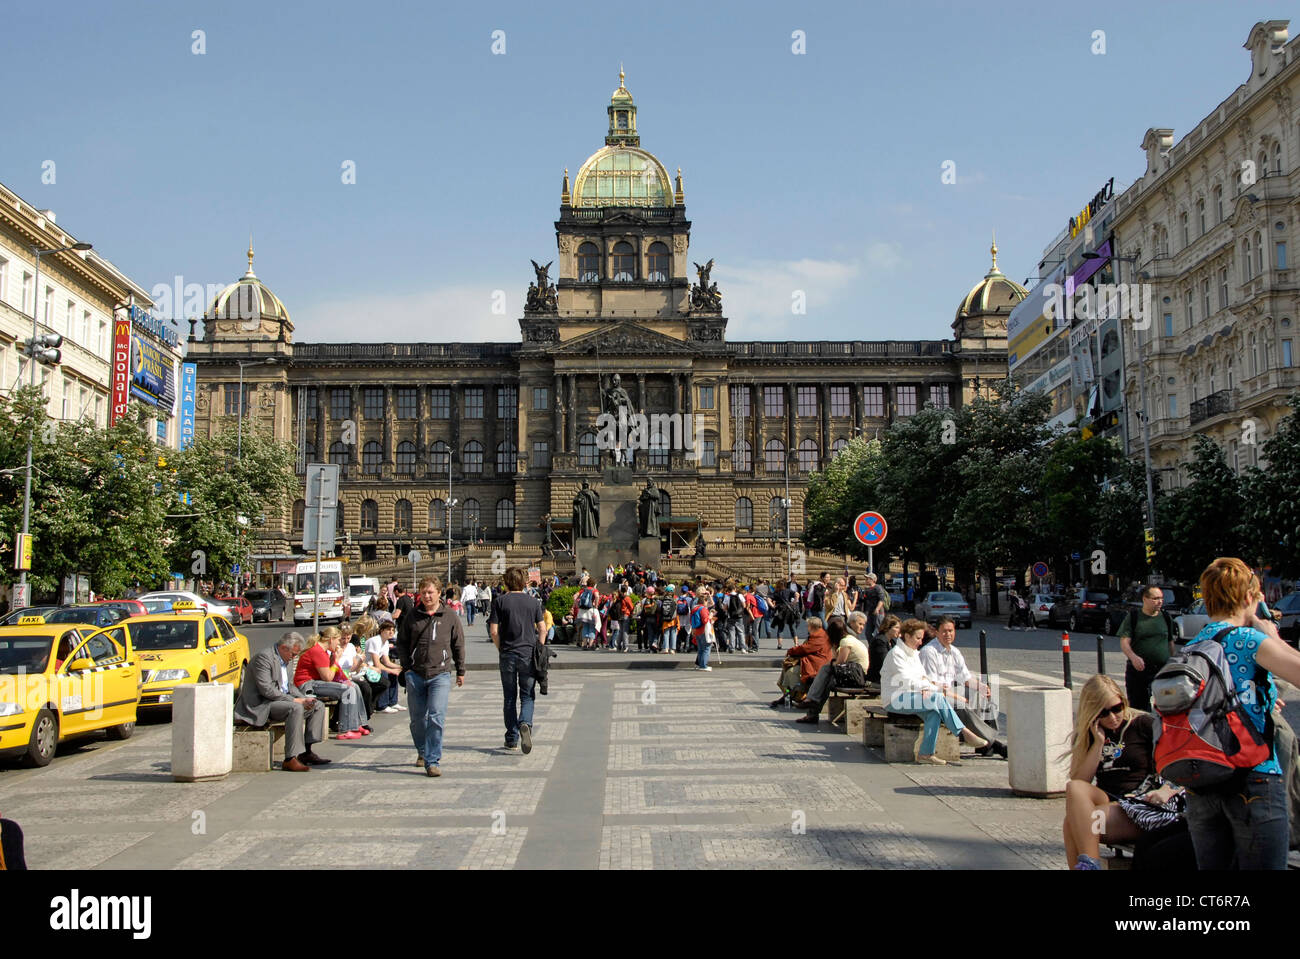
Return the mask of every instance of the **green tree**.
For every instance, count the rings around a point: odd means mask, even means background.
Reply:
[[[289,514],[294,498],[301,495],[301,484],[295,473],[296,451],[291,444],[274,440],[265,430],[244,429],[241,450],[237,432],[229,428],[211,437],[199,437],[187,450],[169,453],[168,468],[171,472],[167,555],[174,570],[216,581],[232,576],[235,564],[245,568],[251,551],[250,538],[261,524],[273,525]]]
[[[1074,553],[1090,557],[1094,549],[1103,544],[1105,526],[1101,519],[1105,501],[1102,491],[1104,481],[1122,471],[1123,456],[1117,442],[1097,436],[1085,439],[1076,430],[1059,434],[1052,443],[1040,477],[1042,518],[1040,529],[1044,550],[1042,555],[1068,583],[1077,576],[1077,568],[1071,569],[1069,557]]]
[[[1300,571],[1300,482],[1300,411],[1300,392],[1292,394],[1289,400],[1292,412],[1282,420],[1275,435],[1263,444],[1261,454],[1268,467],[1248,471],[1241,489],[1242,494],[1244,554],[1274,568],[1274,572],[1295,577]]]
[[[1193,457],[1189,467],[1190,482],[1185,486],[1166,494],[1157,510],[1158,526],[1156,566],[1165,573],[1185,582],[1196,581],[1206,566],[1216,557],[1252,555],[1254,551],[1248,550],[1243,528],[1246,506],[1242,479],[1230,468],[1222,449],[1205,435],[1197,435],[1194,440]]]
[[[867,509],[873,509],[879,500],[878,485],[880,473],[884,465],[879,441],[856,437],[819,471],[810,476],[805,502],[806,519],[804,540],[810,546],[848,554],[865,561],[868,550],[853,536],[853,523],[857,515]],[[886,555],[883,549],[876,552],[882,557]]]

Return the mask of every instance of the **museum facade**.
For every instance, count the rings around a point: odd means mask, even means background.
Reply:
[[[702,531],[707,542],[785,552],[787,536],[799,542],[808,476],[858,434],[873,434],[925,407],[962,405],[1007,374],[1006,316],[1027,293],[993,266],[959,303],[950,340],[733,342],[727,338],[726,295],[710,277],[713,261],[693,262],[682,178],[640,147],[635,104],[620,75],[620,85],[610,99],[605,144],[562,182],[555,257],[534,269],[517,341],[448,343],[298,343],[288,311],[252,269],[216,297],[204,317],[201,337],[191,331],[187,360],[197,365],[196,430],[202,436],[244,419],[297,446],[299,472],[310,462],[334,462],[342,468],[337,553],[359,560],[382,560],[474,541],[537,551],[549,536],[560,553],[570,545],[574,497],[585,481],[602,496],[654,480],[662,492],[662,549],[689,552]],[[259,531],[262,556],[301,554],[302,503]],[[632,422],[611,443],[600,427],[614,389]],[[632,436],[640,413],[648,429]]]

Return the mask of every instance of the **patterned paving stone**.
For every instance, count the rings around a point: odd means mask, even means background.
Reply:
[[[411,767],[411,775],[394,785],[350,782],[331,783],[325,786],[304,783],[279,802],[253,817],[255,822],[276,821],[318,817],[329,819],[341,810],[352,810],[362,815],[368,810],[378,816],[424,817],[449,816],[481,816],[488,818],[499,812],[509,816],[530,816],[535,813],[546,780],[539,778],[481,778],[456,780],[449,775],[433,782],[422,771]]]
[[[766,722],[750,720],[730,721],[726,720],[696,721],[696,717],[688,717],[678,721],[668,717],[634,722],[619,721],[612,724],[611,737],[614,741],[624,742],[636,740],[685,739],[701,742],[715,742],[721,739],[737,739],[742,741],[769,737],[791,739],[799,737],[798,727],[790,723],[770,720]]]
[[[92,869],[150,836],[150,832],[110,833],[101,832],[89,833],[45,833],[24,823],[25,856],[29,869],[70,871]]]
[[[812,743],[774,741],[760,745],[699,743],[694,745],[610,745],[608,767],[609,771],[652,771],[662,769],[698,769],[703,768],[726,769],[771,770],[820,765],[833,763],[836,759],[822,746]]]
[[[779,811],[785,816],[787,809],[857,811],[863,814],[881,812],[881,807],[847,777],[832,774],[825,776],[793,779],[718,775],[703,777],[658,777],[620,776],[608,778],[606,784],[604,813],[610,815],[673,813],[687,815],[735,812],[757,809]]]
[[[177,783],[167,774],[158,775],[147,782],[138,782],[133,774],[125,774],[131,778],[119,782],[100,780],[80,783],[75,788],[63,787],[53,789],[44,781],[28,780],[28,784],[7,790],[0,800],[5,816],[21,823],[24,828],[46,825],[76,828],[77,824],[166,823],[189,818],[194,811],[202,808],[241,788],[246,780],[240,776],[217,781],[194,783]]]
[[[810,828],[802,835],[793,833],[791,825],[783,827],[759,825],[607,826],[602,829],[600,869],[897,869],[908,868],[941,869],[947,867],[921,842],[908,836],[894,823]]]
[[[415,829],[371,829],[349,830],[346,843],[321,843],[319,830],[294,830],[290,829],[231,831],[217,838],[211,846],[180,861],[176,869],[218,869],[222,868],[300,870],[373,869],[379,864],[386,868],[436,869],[512,869],[528,830],[523,827],[510,827],[497,834],[489,823],[483,827],[442,827]]]

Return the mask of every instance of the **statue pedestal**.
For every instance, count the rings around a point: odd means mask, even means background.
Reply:
[[[598,563],[600,551],[600,541],[595,538],[574,538],[574,551],[576,566],[574,572],[580,574],[583,568],[587,569],[594,582],[604,582],[605,563]]]
[[[640,537],[638,541],[638,563],[644,567],[658,567],[661,559],[661,541],[659,537]]]

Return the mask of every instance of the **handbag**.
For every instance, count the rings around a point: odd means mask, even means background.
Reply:
[[[366,668],[364,671],[364,679],[371,684],[377,684],[381,678],[381,674],[380,670],[373,668]]]
[[[778,682],[778,687],[782,692],[798,687],[801,681],[800,660],[796,657],[787,657],[783,660],[782,669]]]

